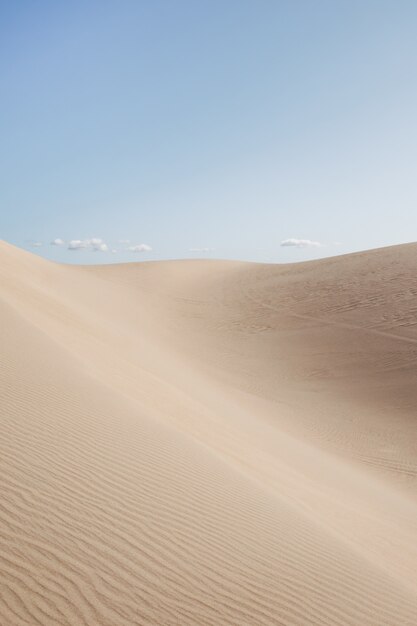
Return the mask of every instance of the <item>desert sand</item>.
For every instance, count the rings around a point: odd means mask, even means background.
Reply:
[[[194,260],[87,266],[57,265],[2,242],[0,246],[0,622],[2,626],[96,625],[221,626],[299,625],[414,626],[417,620],[417,245],[411,244],[305,263],[276,265],[223,261]]]

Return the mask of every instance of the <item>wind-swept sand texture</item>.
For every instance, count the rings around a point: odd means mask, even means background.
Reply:
[[[408,245],[302,264],[281,266],[213,261],[182,261],[86,267],[59,266],[2,243],[0,247],[0,362],[1,395],[0,450],[0,625],[101,625],[303,625],[417,625],[417,422],[417,245]]]

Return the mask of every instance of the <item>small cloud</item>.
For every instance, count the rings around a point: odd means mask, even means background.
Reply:
[[[191,248],[190,247],[189,252],[200,253],[205,253],[212,252],[216,249],[208,247],[207,247],[204,247],[200,248]]]
[[[127,249],[132,252],[147,252],[152,251],[152,247],[147,244],[142,243],[142,244],[131,246]]]
[[[35,241],[31,243],[31,246],[34,247],[42,247],[42,242]]]
[[[108,246],[103,241],[102,243],[98,243],[93,245],[93,250],[96,251],[104,252],[108,252],[109,250]]]
[[[94,251],[108,252],[109,250],[108,246],[102,239],[98,238],[92,238],[90,239],[86,239],[82,240],[78,239],[70,240],[68,243],[68,249],[71,250],[90,249]]]
[[[57,246],[61,246],[65,245],[65,243],[63,239],[59,238],[56,238],[50,242],[51,244],[52,245]]]
[[[76,239],[74,240],[70,240],[68,243],[68,248],[69,250],[73,250],[84,249],[89,247],[89,240],[80,240]]]
[[[313,247],[318,248],[323,246],[320,242],[307,239],[303,239],[289,238],[281,241],[281,247],[295,247],[300,248]]]

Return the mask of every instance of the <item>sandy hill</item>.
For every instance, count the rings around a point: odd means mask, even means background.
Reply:
[[[0,247],[0,624],[5,625],[112,625],[153,624],[158,626],[251,625],[417,625],[417,424],[417,245],[408,245],[294,265],[270,265],[214,261],[181,261],[85,267],[56,265],[1,242]]]

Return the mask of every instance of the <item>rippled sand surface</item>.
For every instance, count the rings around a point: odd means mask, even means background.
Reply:
[[[177,261],[82,267],[57,265],[1,242],[0,259],[0,624],[7,626],[249,625],[414,626],[417,622],[417,245],[412,244],[294,265],[269,265],[219,261]]]

